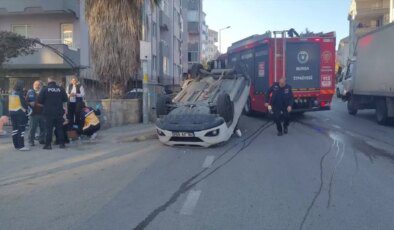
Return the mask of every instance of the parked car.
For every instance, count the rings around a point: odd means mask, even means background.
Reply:
[[[161,142],[169,146],[180,145],[190,145],[208,147],[229,140],[236,128],[249,94],[250,84],[250,80],[248,76],[238,73],[234,70],[228,69],[223,69],[213,70],[210,72],[200,69],[190,82],[172,100],[168,97],[159,97],[157,102],[156,111],[159,118],[156,123],[158,137]]]

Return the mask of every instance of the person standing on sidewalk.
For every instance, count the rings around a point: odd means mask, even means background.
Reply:
[[[39,134],[39,142],[40,144],[44,144],[45,134],[45,125],[44,118],[42,114],[42,105],[38,103],[38,97],[39,93],[42,88],[42,82],[40,81],[35,81],[33,84],[33,88],[28,91],[26,97],[27,101],[32,109],[32,112],[30,116],[29,142],[30,146],[34,146],[35,144],[34,142],[36,134],[36,133],[38,126],[40,131]]]
[[[290,112],[292,111],[293,101],[294,101],[293,96],[292,89],[290,85],[286,84],[286,78],[281,78],[278,82],[273,84],[270,88],[266,94],[266,102],[265,106],[271,108],[272,107],[274,120],[276,124],[278,132],[278,136],[282,136],[284,131],[285,135],[288,133],[288,129],[290,117]],[[282,121],[283,123],[283,129],[282,126]]]
[[[18,80],[15,85],[12,93],[9,97],[9,111],[11,119],[13,131],[12,132],[12,138],[15,149],[22,151],[26,151],[31,150],[24,145],[24,137],[26,126],[28,119],[26,113],[28,109],[28,105],[23,95],[24,81]]]
[[[48,78],[48,86],[42,89],[39,94],[38,99],[38,103],[43,104],[43,114],[45,118],[46,124],[46,137],[44,149],[52,149],[52,139],[53,129],[55,128],[57,135],[60,148],[65,148],[63,129],[63,115],[68,112],[65,111],[67,100],[67,95],[64,89],[56,84],[53,78]]]
[[[79,104],[83,102],[83,99],[85,95],[84,87],[81,85],[76,77],[73,77],[70,85],[68,85],[67,89],[67,93],[69,101],[68,106],[68,118],[70,131],[72,129],[74,125],[78,122],[79,118],[79,115],[76,110],[78,105]]]

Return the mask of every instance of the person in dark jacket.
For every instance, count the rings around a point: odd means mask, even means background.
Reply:
[[[101,114],[100,110],[98,109],[94,110],[93,108],[89,107],[86,106],[84,102],[82,102],[78,107],[77,111],[80,119],[78,123],[79,129],[79,134],[85,135],[89,137],[92,141],[96,138],[98,130],[100,129],[100,122],[97,116]]]
[[[30,149],[24,145],[24,137],[26,126],[28,119],[27,115],[28,105],[23,94],[24,81],[18,80],[15,85],[12,93],[9,97],[9,111],[11,119],[13,131],[12,132],[12,138],[15,149],[22,151],[27,151]]]
[[[28,91],[27,94],[26,99],[32,109],[32,112],[30,116],[30,121],[29,140],[29,144],[34,147],[35,143],[34,142],[37,129],[39,127],[40,132],[39,133],[39,143],[44,145],[45,141],[45,125],[44,118],[42,114],[42,105],[38,103],[38,97],[39,93],[42,88],[42,82],[40,81],[35,81],[33,84],[33,88]]]
[[[273,116],[274,120],[276,124],[278,132],[278,136],[282,136],[284,131],[286,135],[288,132],[289,120],[290,116],[289,114],[292,110],[293,103],[294,101],[292,89],[290,85],[286,84],[286,78],[281,78],[278,82],[273,84],[270,88],[266,94],[266,106],[271,110],[272,108]],[[283,127],[281,126],[283,121]]]
[[[46,124],[46,137],[44,149],[52,149],[51,145],[53,129],[55,128],[57,135],[60,148],[65,148],[65,139],[63,131],[63,115],[67,114],[66,107],[67,99],[68,101],[67,95],[64,89],[56,84],[56,83],[52,78],[48,78],[48,86],[42,89],[38,97],[38,103],[43,104],[43,114],[45,118]]]

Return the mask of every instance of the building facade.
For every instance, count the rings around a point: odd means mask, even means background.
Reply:
[[[182,53],[183,73],[186,73],[193,64],[201,63],[201,56],[203,46],[202,39],[204,37],[203,30],[205,29],[204,25],[205,19],[205,14],[202,7],[203,5],[203,0],[182,0],[183,12],[182,16],[183,16],[184,25],[183,29],[184,29],[182,38],[183,42],[182,47]]]
[[[207,62],[213,60],[214,60],[219,56],[219,52],[218,47],[216,44],[218,41],[218,32],[208,28],[208,37],[206,41],[204,46],[202,58],[203,62]]]
[[[5,31],[11,31],[30,38],[35,38],[41,41],[45,46],[38,45],[35,47],[36,51],[33,55],[21,56],[12,59],[3,65],[7,75],[1,76],[4,82],[11,84],[17,78],[24,78],[25,81],[30,83],[35,80],[40,79],[44,80],[46,77],[51,76],[64,83],[70,78],[78,74],[77,69],[84,68],[82,74],[92,77],[87,70],[90,66],[89,47],[87,38],[88,34],[88,28],[83,18],[84,5],[83,1],[71,0],[22,0],[18,1],[6,0],[0,0],[0,30]],[[54,53],[54,48],[58,51]],[[8,81],[4,80],[5,77]]]
[[[341,39],[338,46],[337,57],[337,64],[340,66],[338,67],[343,67],[347,65],[348,60],[349,56],[349,37],[348,37]]]
[[[162,0],[159,6],[152,5],[150,0],[145,0],[143,12],[142,36],[142,40],[149,43],[151,50],[151,54],[147,61],[148,65],[147,71],[149,78],[149,82],[152,84],[157,84],[165,86],[170,86],[179,85],[182,74],[182,55],[181,51],[182,47],[182,41],[183,25],[181,0]]]
[[[378,28],[394,21],[394,11],[393,0],[352,0],[349,12],[348,21],[349,19],[349,55],[353,56],[358,37],[362,35],[372,31]]]

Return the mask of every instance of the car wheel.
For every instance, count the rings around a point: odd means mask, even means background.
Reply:
[[[381,125],[385,125],[388,124],[389,119],[388,117],[386,100],[384,99],[378,99],[375,103],[376,107],[376,111],[375,112],[377,123]]]
[[[347,103],[348,114],[349,113],[351,115],[356,115],[358,111],[355,107],[354,103],[354,99],[353,99],[350,97]]]
[[[225,93],[224,94],[220,94],[217,101],[217,113],[227,122],[229,122],[233,120],[234,114],[234,105],[230,98],[229,94]]]
[[[167,115],[169,111],[168,106],[170,103],[171,105],[171,98],[169,96],[163,95],[159,95],[157,99],[156,108],[156,113],[158,117],[160,116]]]

